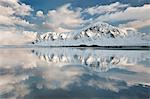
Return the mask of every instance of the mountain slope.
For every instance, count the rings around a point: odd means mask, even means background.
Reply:
[[[71,32],[59,33],[53,32],[49,32],[38,36],[36,40],[32,43],[36,45],[49,46],[71,46],[88,45],[107,46],[127,46],[148,45],[148,42],[145,38],[144,40],[145,35],[141,33],[139,33],[132,31],[126,31],[110,25],[106,23],[102,23],[98,22],[98,23],[91,24],[86,27],[85,27],[82,29]]]

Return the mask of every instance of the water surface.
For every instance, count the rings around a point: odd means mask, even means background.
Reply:
[[[150,58],[148,50],[102,50],[98,48],[1,48],[0,51],[0,99],[150,99]]]

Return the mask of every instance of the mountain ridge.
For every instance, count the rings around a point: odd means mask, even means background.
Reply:
[[[134,31],[128,31],[121,29],[117,27],[112,26],[106,23],[96,22],[98,23],[91,24],[79,30],[74,31],[70,32],[56,33],[58,32],[48,32],[44,34],[38,35],[37,38],[32,44],[38,45],[51,46],[76,46],[85,45],[90,46],[88,45],[106,46],[118,46],[129,45],[136,46],[140,44],[141,45],[147,45],[148,43],[148,41],[142,38],[146,37],[145,36],[145,34],[136,32]],[[129,42],[131,43],[128,43]]]

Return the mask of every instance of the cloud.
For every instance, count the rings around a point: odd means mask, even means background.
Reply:
[[[82,18],[80,9],[76,9],[75,11],[68,8],[72,5],[68,4],[66,4],[62,6],[55,10],[50,10],[46,16],[45,22],[43,22],[43,26],[46,28],[47,28],[52,31],[59,32],[67,32],[73,30],[79,26],[79,25],[83,23],[83,19]]]
[[[120,24],[119,27],[126,28],[131,28],[131,27],[135,29],[141,29],[141,28],[149,26],[150,28],[150,20],[149,19],[147,20],[137,20],[128,22],[125,24]]]
[[[123,20],[139,20],[137,19],[141,20],[142,18],[142,20],[146,19],[150,19],[150,15],[147,15],[150,13],[148,13],[150,9],[150,5],[145,5],[141,7],[128,7],[125,11],[115,12],[117,13],[107,14],[99,17],[104,19],[101,19],[106,21],[109,20],[113,20],[117,21],[120,20],[118,21]]]
[[[17,0],[1,0],[0,3],[0,5],[6,8],[9,8],[13,10],[15,15],[23,16],[28,15],[30,15],[30,12],[34,10],[30,7],[30,6],[20,2]],[[2,9],[1,8],[1,10],[2,10]]]
[[[25,44],[29,42],[33,42],[31,41],[35,40],[37,33],[32,31],[16,30],[18,29],[13,28],[9,28],[9,30],[7,29],[0,29],[0,35],[1,33],[0,40],[0,45],[8,45],[12,44],[19,45],[17,44],[21,45],[19,44]]]
[[[43,11],[40,11],[40,10],[36,12],[36,16],[39,17],[44,17],[44,15]]]
[[[135,30],[139,30],[144,28],[145,27],[150,27],[150,15],[149,13],[150,9],[150,5],[148,4],[138,7],[131,7],[130,5],[126,4],[122,4],[118,2],[110,4],[111,5],[102,5],[90,7],[85,9],[81,8],[72,8],[71,4],[66,4],[61,6],[56,9],[52,10],[49,10],[47,14],[45,14],[40,10],[36,12],[35,20],[32,20],[33,14],[32,16],[31,12],[34,11],[32,7],[23,3],[18,0],[0,0],[0,36],[1,34],[0,40],[0,44],[21,44],[26,43],[26,42],[25,38],[28,41],[31,41],[25,37],[29,37],[31,36],[25,36],[23,31],[27,31],[32,33],[27,33],[32,36],[36,34],[30,34],[35,32],[30,31],[32,30],[44,32],[54,31],[55,32],[67,32],[80,29],[81,28],[87,24],[92,23],[99,21],[101,21],[111,23],[115,22],[120,27],[125,29],[127,28],[131,28]],[[32,21],[33,22],[38,23],[36,24],[30,23],[26,18],[26,16],[30,17]],[[35,21],[39,20],[39,23]],[[19,38],[17,39],[17,37],[21,37]],[[15,39],[12,38],[16,38],[15,42]]]
[[[75,8],[75,10],[70,9],[71,5],[70,4],[66,4],[60,7],[55,10],[50,10],[45,16],[45,18],[42,25],[43,25],[44,29],[48,29],[49,31],[60,32],[65,32],[72,31],[78,29],[79,29],[85,25],[85,24],[92,23],[99,21],[107,22],[109,23],[116,22],[118,26],[125,29],[128,28],[135,30],[137,30],[141,28],[146,27],[150,25],[150,15],[148,15],[150,10],[150,5],[148,4],[138,7],[131,7],[130,5],[126,4],[122,4],[118,2],[107,5],[103,5],[90,7],[85,9],[79,8]],[[38,11],[37,14],[37,16],[43,16],[43,12],[42,11]],[[96,17],[92,17],[95,15],[96,15]],[[90,14],[88,15],[85,14]],[[84,18],[87,17],[89,18]]]
[[[31,14],[30,12],[34,10],[30,7],[30,6],[23,3],[21,3],[17,0],[1,0],[0,3],[0,33],[1,37],[0,38],[0,44],[22,44],[27,42],[31,40],[31,38],[26,38],[30,36],[25,35],[24,34],[25,29],[27,28],[31,29],[29,28],[34,28],[35,26],[36,25],[32,24],[23,18],[26,16],[32,15]],[[34,35],[36,34],[32,34],[31,36]],[[32,31],[31,33],[33,33]]]
[[[0,15],[0,25],[9,26],[10,27],[18,25],[24,27],[28,27],[29,28],[34,27],[34,24],[30,24],[29,22],[25,20],[20,18],[21,17],[10,16],[6,16]]]
[[[26,5],[22,3],[18,3],[18,1],[16,0],[10,1],[12,0],[1,0],[0,3],[0,13],[1,11],[0,16],[0,25],[14,26],[17,25],[31,27],[34,25],[32,24],[31,24],[27,21],[23,19],[20,18],[27,15],[30,15],[30,12],[34,10],[28,5]]]
[[[118,2],[115,3],[113,3],[109,5],[104,5],[91,7],[84,10],[84,12],[91,14],[91,15],[98,14],[112,13],[118,11],[119,11],[129,6],[126,4],[122,4]]]
[[[98,21],[98,20],[103,21],[111,22],[114,21],[112,22],[123,21],[127,21],[127,22],[122,24],[122,25],[119,26],[124,27],[122,26],[127,27],[138,29],[141,28],[145,26],[149,26],[150,24],[150,15],[149,13],[150,9],[150,5],[148,4],[143,5],[145,6],[137,7],[129,7],[125,10],[113,13],[107,13],[103,15],[101,15],[95,20]]]

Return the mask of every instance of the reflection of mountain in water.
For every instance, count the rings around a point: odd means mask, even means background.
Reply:
[[[142,56],[144,53],[144,57],[145,56],[147,52],[145,52],[139,51],[141,52],[135,51],[128,51],[128,53],[126,53],[126,51],[121,50],[123,51],[116,50],[118,51],[107,50],[89,49],[84,49],[62,48],[53,48],[49,49],[36,49],[32,50],[33,53],[37,55],[40,59],[45,61],[49,63],[57,63],[66,65],[67,64],[79,64],[84,66],[95,71],[101,72],[105,72],[112,68],[115,68],[117,64],[118,65],[130,65],[138,63],[140,61],[146,59]]]
[[[68,98],[86,99],[90,99],[94,97],[98,98],[100,97],[105,98],[111,99],[109,98],[120,99],[122,96],[128,99],[134,99],[136,96],[136,99],[148,99],[149,95],[150,83],[149,85],[150,80],[149,78],[150,74],[149,70],[149,66],[145,65],[145,63],[148,63],[149,57],[148,51],[133,51],[105,50],[93,49],[89,48],[85,49],[61,48],[46,48],[42,49],[33,49],[31,54],[31,49],[1,49],[0,52],[0,99],[32,99],[51,98],[56,99],[59,97],[65,97],[71,96]],[[89,68],[91,70],[96,70],[93,72],[89,72]],[[96,71],[109,71],[107,72],[94,72]],[[87,68],[82,68],[85,66]]]

